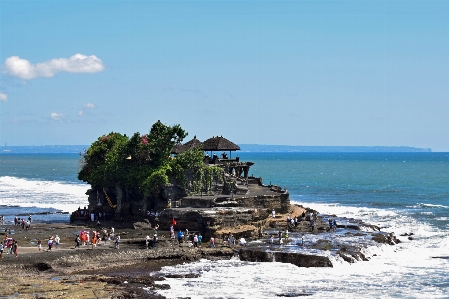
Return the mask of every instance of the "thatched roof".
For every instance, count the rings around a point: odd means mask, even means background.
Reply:
[[[206,151],[231,151],[240,150],[240,147],[232,142],[221,136],[215,136],[211,138],[210,138],[203,142],[203,150]]]
[[[183,145],[181,143],[177,143],[179,144],[174,145],[171,151],[171,154],[179,154],[179,153],[183,152]]]
[[[196,147],[202,144],[202,142],[197,139],[195,135],[194,138],[191,140],[187,142],[183,145],[186,149],[185,150],[191,149]]]
[[[184,144],[176,144],[172,149],[171,153],[174,154],[178,154],[193,148],[202,144],[196,137],[195,135],[194,138]]]

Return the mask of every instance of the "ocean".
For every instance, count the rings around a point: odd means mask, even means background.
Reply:
[[[360,261],[350,264],[326,251],[321,252],[332,260],[333,268],[300,268],[290,264],[241,262],[238,258],[226,261],[201,261],[163,268],[160,273],[199,274],[196,278],[169,278],[162,283],[170,284],[170,289],[158,291],[168,298],[188,297],[193,298],[278,298],[282,297],[341,298],[449,298],[449,154],[425,152],[364,153],[256,152],[242,152],[238,153],[241,161],[251,161],[255,163],[250,170],[250,175],[263,178],[265,184],[274,184],[288,189],[292,203],[310,207],[321,213],[359,219],[380,226],[384,232],[394,232],[403,243],[395,245],[376,245],[365,248],[364,253],[370,257],[370,261]],[[0,215],[5,215],[6,221],[12,221],[14,216],[32,214],[35,221],[48,222],[54,221],[69,222],[68,213],[87,204],[86,191],[90,186],[77,180],[80,156],[75,153],[29,154],[22,153],[2,153],[0,157]],[[399,235],[413,233],[413,241]]]

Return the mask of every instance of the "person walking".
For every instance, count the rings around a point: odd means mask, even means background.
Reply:
[[[184,235],[183,234],[181,230],[179,230],[178,233],[178,240],[179,244],[181,244],[183,240]]]
[[[75,241],[76,242],[75,249],[78,248],[80,248],[80,244],[81,240],[79,235],[77,235]]]
[[[48,245],[48,250],[46,251],[51,251],[53,246],[53,239],[50,237],[47,243]]]
[[[54,240],[56,250],[57,249],[59,248],[60,242],[60,238],[57,234]]]
[[[38,252],[39,251],[41,251],[42,246],[42,242],[39,238],[37,241]]]
[[[147,249],[149,249],[149,244],[150,238],[148,234],[145,239],[146,250]]]
[[[16,258],[18,257],[18,246],[17,241],[14,241],[13,246],[12,244],[13,252],[14,253]]]
[[[115,240],[115,248],[118,249],[119,249],[120,239],[120,235],[117,235],[116,239]]]
[[[157,234],[154,234],[153,237],[153,242],[152,247],[154,248],[156,246],[158,238],[157,240]]]

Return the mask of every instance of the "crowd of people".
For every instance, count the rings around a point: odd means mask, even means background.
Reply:
[[[3,242],[0,243],[0,258],[3,258],[3,252],[5,251],[9,254],[14,254],[16,258],[17,257],[18,257],[18,241],[12,238],[8,236],[10,235],[6,235],[3,241]]]

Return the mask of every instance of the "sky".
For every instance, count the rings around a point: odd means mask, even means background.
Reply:
[[[222,136],[238,144],[262,144],[316,146],[409,146],[449,152],[449,1],[319,1],[90,1],[15,1],[0,0],[0,145],[51,145],[90,144],[102,135],[114,132],[130,135],[136,132],[146,134],[157,120],[167,125],[180,124],[188,133],[187,142],[195,136],[202,141],[214,136]]]

